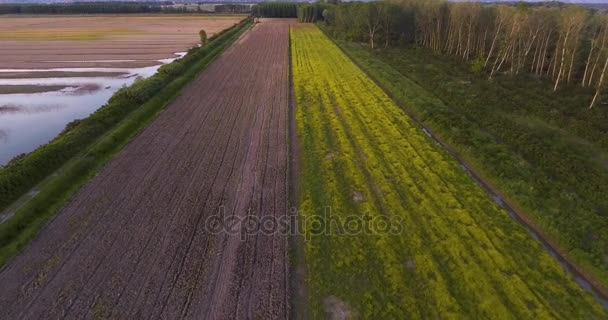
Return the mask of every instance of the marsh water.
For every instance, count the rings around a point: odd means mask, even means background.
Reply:
[[[53,139],[72,121],[85,118],[105,104],[112,95],[120,88],[132,84],[136,79],[149,77],[156,73],[160,66],[171,62],[184,56],[186,52],[179,52],[172,58],[158,60],[158,65],[139,68],[65,68],[43,69],[0,69],[0,86],[13,86],[17,85],[37,87],[42,86],[51,86],[62,87],[57,91],[34,93],[22,93],[0,94],[0,166],[4,165],[16,156],[30,152]],[[30,74],[50,72],[83,72],[108,73],[108,76],[81,77],[37,78],[3,78],[3,74],[25,72]],[[116,76],[117,72],[122,75]]]

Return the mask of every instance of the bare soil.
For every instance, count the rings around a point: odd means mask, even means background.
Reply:
[[[0,94],[7,94],[30,93],[38,93],[45,92],[58,91],[68,87],[69,86],[57,85],[44,86],[30,85],[0,85]],[[0,105],[0,113],[2,112],[2,108]]]
[[[39,72],[0,72],[0,78],[5,79],[19,79],[42,78],[56,78],[79,77],[116,77],[128,75],[128,73],[120,72],[91,72],[69,71],[43,71]]]
[[[289,20],[263,22],[249,32],[245,40],[236,44],[202,74],[145,130],[136,138],[60,211],[23,252],[0,269],[0,309],[4,318],[52,319],[59,318],[160,319],[226,319],[233,318],[274,319],[288,317],[288,285],[287,236],[274,233],[233,234],[212,231],[205,227],[210,217],[281,217],[288,214],[288,82]]]
[[[349,307],[341,300],[334,296],[328,296],[324,301],[324,308],[326,312],[327,319],[332,320],[349,320],[357,318],[353,316],[353,314]]]
[[[241,16],[205,16],[199,15],[187,16],[157,15],[141,16],[127,15],[93,15],[91,16],[51,16],[5,17],[0,20],[0,68],[7,69],[33,68],[84,67],[138,67],[158,64],[156,60],[173,57],[173,53],[186,51],[200,42],[198,33],[202,28],[210,36],[233,25],[245,17]],[[101,60],[117,60],[113,62],[94,62],[98,65],[84,64],[80,61],[99,61]],[[138,60],[127,62],[119,60]]]

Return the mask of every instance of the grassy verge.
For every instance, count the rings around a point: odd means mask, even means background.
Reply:
[[[61,157],[63,161],[52,167],[55,171],[61,166],[57,176],[46,180],[44,186],[36,196],[17,210],[13,216],[0,225],[0,266],[19,251],[64,204],[68,199],[88,181],[118,152],[135,136],[151,122],[179,93],[182,89],[213,61],[251,25],[250,20],[246,20],[215,37],[207,47],[192,52],[181,60],[176,61],[183,63],[179,65],[170,64],[158,71],[163,78],[170,74],[174,74],[170,81],[163,81],[155,76],[137,83],[132,87],[119,91],[108,104],[90,117],[82,121],[73,129],[54,140],[42,150],[37,150],[14,164],[8,166],[0,171],[0,177],[17,164],[23,172],[29,170],[35,172],[35,168],[29,168],[28,165],[37,164],[36,159],[53,156],[52,151],[59,150],[72,140],[80,142],[71,153],[76,153],[71,158]],[[135,106],[130,108],[131,112],[116,110],[116,106],[124,106],[124,101],[133,101],[129,96],[139,92],[141,102]],[[40,172],[48,172],[49,168],[41,168]],[[95,136],[79,137],[81,133]],[[28,161],[33,154],[34,160]],[[46,175],[38,174],[44,179]],[[86,141],[92,141],[87,146]],[[163,85],[157,87],[158,82]]]
[[[599,319],[607,316],[602,306],[583,290],[557,262],[475,182],[452,156],[427,136],[395,102],[313,25],[299,25],[291,30],[297,135],[300,146],[299,207],[304,222],[305,254],[308,271],[306,279],[313,319],[349,314],[351,318],[382,319],[441,319],[445,318],[480,319],[582,318]]]
[[[608,120],[606,109],[586,110],[588,93],[582,88],[572,88],[553,94],[549,86],[524,78],[500,77],[494,81],[487,81],[485,76],[471,73],[467,65],[449,58],[436,56],[426,50],[398,48],[377,52],[371,52],[358,44],[339,42],[343,49],[401,103],[418,116],[421,121],[457,150],[479,172],[519,207],[529,214],[535,225],[565,250],[568,257],[603,283],[605,288],[608,281],[608,168],[606,161]]]

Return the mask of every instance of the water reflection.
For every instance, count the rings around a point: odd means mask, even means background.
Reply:
[[[21,105],[14,105],[10,104],[8,105],[0,105],[0,115],[9,114],[16,114],[20,113],[25,114],[41,113],[53,111],[56,111],[66,106],[60,105],[43,105],[30,107]]]
[[[6,85],[65,86],[63,90],[37,93],[0,94],[0,165],[4,165],[14,157],[20,154],[30,152],[39,146],[48,142],[61,132],[69,122],[86,117],[103,105],[120,87],[130,85],[140,77],[145,78],[153,75],[162,64],[169,63],[184,56],[186,52],[179,52],[176,57],[158,60],[159,64],[155,66],[138,68],[65,68],[43,69],[6,69],[0,70],[0,85]],[[48,78],[40,77],[9,79],[2,79],[2,73],[29,72],[27,73],[50,72],[119,72],[125,74],[121,76],[66,77]]]

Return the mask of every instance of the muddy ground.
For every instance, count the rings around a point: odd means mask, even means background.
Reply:
[[[0,94],[9,94],[32,93],[36,93],[45,92],[58,91],[66,88],[69,86],[53,85],[47,86],[25,85],[0,85]],[[1,105],[0,108],[1,111]]]
[[[156,60],[174,57],[172,53],[185,51],[200,42],[198,32],[203,28],[209,37],[216,33],[233,25],[245,17],[241,16],[175,16],[169,15],[131,16],[117,15],[105,16],[94,15],[90,16],[53,16],[3,17],[0,21],[0,69],[87,67],[139,67],[159,64]],[[81,61],[93,61],[85,63]]]
[[[281,217],[288,213],[287,207],[289,46],[288,21],[278,20],[259,24],[203,73],[145,130],[136,138],[63,208],[22,253],[0,269],[0,310],[6,319],[106,318],[117,319],[165,318],[225,319],[234,318],[272,319],[288,317],[288,291],[287,237],[276,233],[233,234],[208,228],[209,217]]]
[[[18,79],[41,78],[58,78],[81,77],[113,77],[126,76],[129,74],[125,72],[94,72],[66,71],[55,71],[33,72],[25,72],[21,71],[19,72],[0,72],[0,78],[5,79]]]

